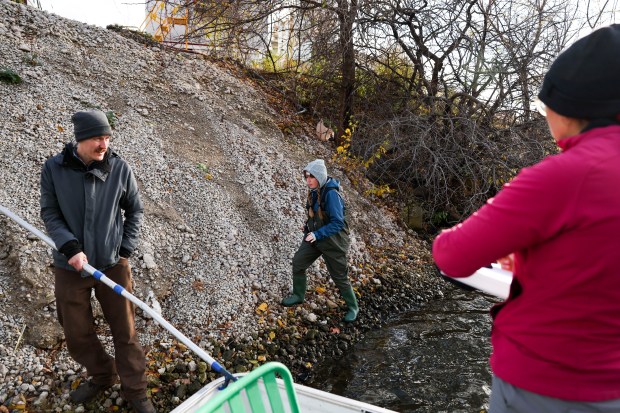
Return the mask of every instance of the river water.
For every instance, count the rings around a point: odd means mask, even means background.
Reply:
[[[338,360],[325,360],[316,370],[316,374],[308,385],[337,394],[400,412],[450,412],[486,412],[490,390],[491,375],[488,362],[491,349],[489,336],[491,327],[489,309],[497,300],[477,292],[466,292],[447,285],[444,297],[432,302],[417,310],[412,310],[400,315],[379,329],[367,333],[351,352]]]

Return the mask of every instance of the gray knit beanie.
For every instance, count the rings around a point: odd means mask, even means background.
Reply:
[[[327,171],[324,160],[320,159],[316,159],[308,164],[304,169],[304,171],[309,173],[315,177],[319,183],[320,187],[324,186],[328,178]]]
[[[112,130],[110,126],[106,115],[103,111],[96,110],[89,111],[77,112],[72,116],[72,120],[74,127],[75,138],[77,142],[90,138],[104,135],[111,136],[112,134]]]

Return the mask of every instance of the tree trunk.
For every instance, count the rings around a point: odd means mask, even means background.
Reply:
[[[338,14],[340,25],[340,43],[342,54],[341,79],[340,92],[340,126],[335,140],[337,145],[341,145],[344,132],[349,127],[352,115],[355,86],[355,52],[353,36],[353,25],[357,16],[358,0],[338,0]]]

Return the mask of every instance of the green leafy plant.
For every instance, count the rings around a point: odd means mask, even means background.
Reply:
[[[10,69],[1,69],[0,72],[0,81],[11,84],[18,84],[22,83],[22,79],[21,78],[17,73]]]
[[[206,165],[202,163],[198,163],[197,166],[198,169],[204,173],[204,177],[209,180],[213,179],[213,175],[209,172],[209,167]]]
[[[117,124],[118,119],[116,115],[113,111],[110,110],[105,112],[106,116],[111,127],[114,128],[116,127],[116,122]]]
[[[33,53],[26,54],[23,58],[23,61],[27,64],[28,64],[32,66],[37,66],[41,64],[39,60],[39,56],[38,54],[33,52]]]
[[[350,122],[349,127],[345,130],[341,139],[341,143],[336,149],[333,159],[345,172],[353,184],[357,186],[363,185],[366,189],[364,189],[365,195],[374,196],[378,198],[383,198],[395,191],[387,184],[378,185],[370,183],[370,187],[368,188],[369,183],[365,178],[365,174],[369,167],[377,160],[387,152],[387,142],[381,143],[375,151],[366,159],[354,155],[351,150],[351,141],[356,127],[356,123]]]
[[[431,223],[435,226],[437,227],[444,226],[448,226],[448,220],[450,216],[448,212],[443,210],[434,213],[431,219]]]

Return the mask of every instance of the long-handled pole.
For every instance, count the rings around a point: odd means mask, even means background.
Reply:
[[[101,272],[88,264],[84,264],[83,268],[88,273],[111,288],[118,294],[124,297],[140,308],[176,337],[180,341],[189,348],[195,352],[198,356],[209,364],[215,372],[222,374],[226,378],[224,387],[231,381],[236,381],[237,379],[207,353],[199,347],[146,304],[122,287],[110,279]],[[35,235],[51,247],[57,249],[55,243],[45,234],[22,219],[4,206],[0,205],[0,212],[22,227]]]

